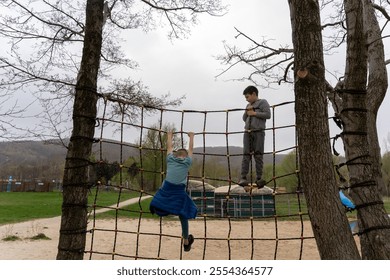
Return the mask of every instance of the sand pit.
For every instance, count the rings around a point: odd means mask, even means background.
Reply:
[[[138,219],[102,220],[96,220],[93,241],[92,254],[86,253],[84,259],[90,259],[154,259],[215,260],[228,259],[237,260],[241,259],[290,260],[304,259],[309,260],[319,259],[318,251],[311,229],[309,222],[304,222],[303,231],[300,222],[292,221],[280,221],[276,224],[272,221],[253,221],[253,227],[250,220],[215,220],[199,218],[190,222],[190,232],[196,237],[191,252],[185,252],[181,251],[180,224],[178,220],[171,218],[162,220],[161,226],[158,219],[142,219],[140,225]],[[0,238],[14,234],[22,239],[14,241],[6,241],[0,240],[0,260],[52,260],[56,258],[59,234],[60,216],[55,218],[35,220],[16,224],[0,226]],[[34,240],[28,239],[42,232],[51,240]],[[86,251],[91,250],[91,242],[92,234],[88,233]],[[89,223],[88,230],[93,228],[93,220]],[[113,231],[117,226],[117,234]],[[299,239],[302,233],[303,240]]]

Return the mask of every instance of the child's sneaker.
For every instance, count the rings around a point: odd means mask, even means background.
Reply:
[[[264,187],[266,183],[266,181],[262,179],[260,179],[256,181],[257,188],[259,188],[259,189]]]
[[[194,238],[192,234],[191,233],[188,237],[188,243],[186,246],[185,244],[183,245],[184,249],[184,251],[188,252],[189,251],[191,250],[191,245],[193,244],[194,240]]]
[[[240,179],[239,183],[238,184],[238,185],[243,187],[248,186],[248,181],[245,179]]]

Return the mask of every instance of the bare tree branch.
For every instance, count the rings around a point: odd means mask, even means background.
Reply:
[[[222,63],[228,66],[218,74],[217,77],[224,75],[234,67],[241,65],[246,65],[253,69],[246,78],[258,84],[257,78],[261,76],[268,85],[272,83],[291,82],[288,78],[288,70],[293,66],[293,49],[288,47],[288,46],[276,48],[269,45],[269,40],[262,39],[264,40],[262,42],[258,42],[243,32],[236,28],[235,28],[238,34],[234,37],[238,40],[241,36],[244,40],[249,42],[249,47],[245,50],[240,50],[234,46],[230,46],[225,43],[225,47],[226,55],[219,56],[218,58]],[[241,79],[246,79],[242,77]]]

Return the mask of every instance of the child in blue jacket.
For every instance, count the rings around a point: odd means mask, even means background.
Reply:
[[[189,137],[189,146],[188,151],[185,149],[180,149],[174,152],[173,149],[173,132],[167,132],[167,167],[166,178],[152,200],[150,206],[150,211],[160,216],[175,215],[179,217],[181,223],[184,251],[190,251],[194,240],[193,234],[189,234],[189,225],[188,220],[196,217],[197,213],[197,207],[189,196],[186,191],[188,172],[192,162],[194,133],[192,132],[188,133]]]

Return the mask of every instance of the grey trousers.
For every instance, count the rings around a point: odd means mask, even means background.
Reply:
[[[257,131],[255,132],[245,132],[243,138],[243,154],[241,169],[241,178],[245,180],[249,172],[249,167],[251,160],[253,154],[255,162],[256,174],[256,180],[262,179],[263,165],[264,143],[265,135],[265,131]]]

